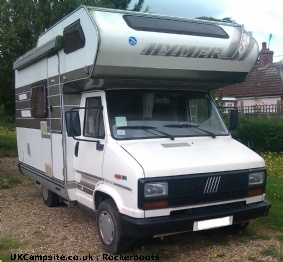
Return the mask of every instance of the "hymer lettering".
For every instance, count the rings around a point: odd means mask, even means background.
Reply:
[[[220,56],[223,50],[222,48],[213,47],[199,46],[174,45],[165,44],[157,43],[150,43],[145,46],[140,54],[142,55],[153,56],[179,57],[192,58],[205,58],[220,59]]]

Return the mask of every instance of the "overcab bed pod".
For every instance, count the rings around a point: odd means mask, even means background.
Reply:
[[[240,25],[221,23],[191,19],[186,19],[156,15],[112,10],[89,8],[88,10],[94,21],[99,33],[99,46],[92,76],[98,78],[148,79],[163,80],[174,80],[196,82],[226,82],[231,83],[242,82],[253,67],[258,56],[258,44]]]

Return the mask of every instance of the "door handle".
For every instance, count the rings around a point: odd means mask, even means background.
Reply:
[[[79,141],[77,141],[75,145],[74,152],[75,157],[78,157],[79,145]]]

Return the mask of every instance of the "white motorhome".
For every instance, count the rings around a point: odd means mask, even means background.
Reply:
[[[266,170],[264,160],[248,148],[234,140],[222,120],[210,95],[210,91],[219,86],[219,83],[234,83],[244,81],[258,58],[258,46],[255,40],[239,25],[81,6],[76,10],[39,36],[36,48],[16,60],[14,64],[16,83],[16,118],[19,164],[21,173],[35,180],[42,185],[43,200],[47,206],[53,206],[64,200],[70,207],[77,202],[97,212],[96,222],[102,246],[108,252],[115,253],[123,251],[131,237],[155,237],[188,231],[194,231],[232,225],[245,226],[252,219],[267,215],[271,204],[265,200]],[[231,125],[235,126],[236,116],[232,110]]]

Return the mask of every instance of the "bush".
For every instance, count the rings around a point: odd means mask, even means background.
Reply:
[[[242,118],[241,118],[240,118],[238,130],[232,133],[233,138],[237,139],[240,142],[244,144],[249,147],[255,151],[260,152],[266,151],[279,152],[283,152],[283,120],[277,118],[267,119]]]
[[[15,124],[5,120],[0,120],[0,157],[7,157],[11,156],[12,157],[17,156],[17,150],[16,137]]]

